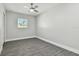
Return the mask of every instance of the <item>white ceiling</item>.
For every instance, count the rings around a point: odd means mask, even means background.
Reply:
[[[36,14],[28,12],[28,9],[23,7],[25,6],[25,5],[29,7],[30,9],[30,3],[4,3],[4,5],[7,11],[8,9],[10,11],[22,13],[30,15],[37,15],[44,12],[45,11],[52,7],[54,7],[58,4],[54,3],[36,3],[34,4],[40,6],[36,9],[40,12],[38,13],[36,13]]]

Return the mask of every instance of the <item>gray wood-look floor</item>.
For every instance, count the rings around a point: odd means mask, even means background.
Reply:
[[[1,56],[79,56],[78,54],[71,52],[62,48],[56,46],[48,43],[36,38],[32,38],[28,39],[20,40],[15,41],[7,42],[4,44],[3,49]]]

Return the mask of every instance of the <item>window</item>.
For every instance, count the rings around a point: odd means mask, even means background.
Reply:
[[[28,26],[28,20],[23,18],[18,18],[18,28],[27,28]]]

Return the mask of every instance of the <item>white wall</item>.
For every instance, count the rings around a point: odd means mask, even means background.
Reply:
[[[72,3],[74,4],[68,4],[64,3],[66,4],[60,4],[55,7],[50,9],[46,12],[44,13],[39,15],[38,18],[38,19],[37,23],[38,21],[37,26],[37,36],[39,36],[43,38],[46,38],[48,40],[56,43],[59,44],[66,46],[71,47],[74,49],[79,49],[79,4],[75,3],[77,4]]]
[[[35,34],[35,20],[36,20],[34,16],[27,15],[14,12],[8,11],[5,13],[7,14],[6,19],[6,24],[5,22],[6,26],[6,41],[10,41],[14,39],[21,38],[34,36]],[[28,28],[24,29],[18,29],[17,26],[17,21],[18,17],[20,17],[28,19],[29,23]]]
[[[4,42],[4,18],[5,10],[2,4],[0,4],[0,52],[1,54],[3,44]]]

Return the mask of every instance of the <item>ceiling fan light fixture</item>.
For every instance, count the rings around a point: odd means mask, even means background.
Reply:
[[[24,8],[28,10],[28,12],[32,13],[36,13],[34,14],[38,13],[38,9],[37,11],[38,5],[34,5],[33,3],[29,4],[32,6],[28,7],[25,5]]]
[[[30,9],[30,12],[34,12],[34,10],[32,9]]]

